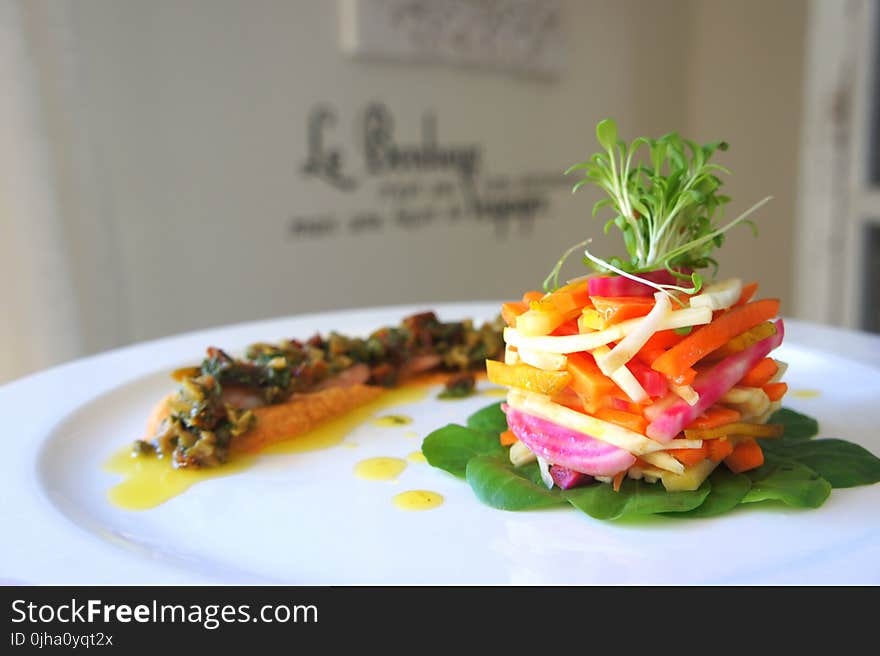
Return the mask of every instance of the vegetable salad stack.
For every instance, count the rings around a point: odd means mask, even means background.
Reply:
[[[704,518],[725,513],[741,505],[777,501],[792,507],[818,508],[834,489],[880,482],[880,460],[862,446],[837,438],[814,439],[822,430],[815,419],[779,405],[788,388],[781,380],[787,366],[773,357],[785,334],[778,299],[760,299],[757,283],[719,277],[713,250],[722,246],[727,231],[744,222],[770,199],[763,199],[727,223],[719,221],[730,198],[721,193],[723,167],[709,161],[716,152],[728,149],[724,141],[700,145],[672,133],[656,138],[619,139],[613,120],[598,123],[595,134],[602,150],[569,170],[583,175],[573,189],[593,183],[607,194],[594,205],[592,215],[610,211],[604,230],[620,229],[627,255],[602,258],[590,252],[588,239],[570,248],[556,263],[540,292],[527,292],[520,301],[503,304],[505,353],[486,362],[489,380],[508,388],[505,400],[467,416],[466,425],[450,424],[435,430],[424,439],[421,449],[430,465],[465,479],[479,500],[495,509],[518,511],[567,505],[600,520],[649,515]],[[579,250],[592,272],[559,285],[561,270],[567,258]]]
[[[718,265],[711,255],[727,232],[769,201],[767,197],[724,226],[716,222],[729,198],[721,193],[723,167],[709,161],[716,151],[728,149],[724,141],[700,145],[671,133],[657,139],[639,137],[629,144],[618,138],[616,124],[608,118],[597,125],[596,137],[603,150],[566,171],[584,174],[573,191],[590,182],[607,193],[592,209],[613,211],[604,229],[619,228],[629,257],[598,258],[587,249],[589,239],[568,249],[545,282],[545,293],[527,293],[522,302],[504,305],[506,362],[488,362],[489,379],[510,388],[506,408],[512,459],[538,458],[545,483],[568,489],[593,477],[620,485],[623,476],[661,482],[669,490],[695,490],[722,460],[735,473],[752,469],[764,462],[758,439],[779,436],[782,427],[765,425],[786,389],[779,379],[785,366],[768,356],[784,338],[778,299],[752,301],[757,285],[730,279],[704,287],[700,270]],[[568,256],[583,246],[584,262],[600,273],[558,288],[559,271]]]
[[[514,465],[537,459],[546,485],[566,489],[598,480],[619,487],[625,476],[661,483],[669,491],[695,490],[721,462],[736,474],[764,464],[760,440],[781,436],[782,427],[765,423],[778,408],[787,386],[780,380],[786,365],[768,356],[782,342],[784,331],[777,299],[751,300],[758,286],[730,278],[692,293],[666,291],[675,281],[673,273],[663,270],[635,276],[598,276],[577,280],[549,293],[528,292],[521,302],[504,303],[506,361],[487,361],[488,379],[510,389],[504,409],[510,430],[502,435]]]

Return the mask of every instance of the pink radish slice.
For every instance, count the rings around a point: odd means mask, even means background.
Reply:
[[[647,436],[662,443],[669,442],[689,424],[715,403],[738,382],[761,360],[782,343],[784,332],[783,319],[778,319],[775,323],[777,332],[746,349],[722,360],[710,370],[698,375],[692,386],[700,397],[698,402],[692,406],[680,399],[673,402],[647,426]]]
[[[636,359],[632,359],[627,364],[627,366],[644,389],[649,396],[656,398],[664,396],[668,390],[668,384],[666,379],[661,373],[654,370]]]
[[[612,297],[617,296],[653,296],[657,289],[622,276],[605,276],[601,277],[590,278],[588,283],[589,295],[594,296]],[[658,284],[677,284],[677,279],[668,271],[664,269],[634,275]]]
[[[556,486],[561,489],[565,490],[584,485],[588,483],[592,480],[591,476],[557,465],[550,466],[550,474]]]
[[[588,435],[571,430],[539,417],[522,412],[505,405],[501,408],[506,412],[509,429],[536,455],[549,462],[583,474],[598,476],[610,476],[628,468],[636,461],[635,457],[626,451],[598,440]]]

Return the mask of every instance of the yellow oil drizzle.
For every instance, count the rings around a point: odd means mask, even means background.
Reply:
[[[424,455],[421,451],[414,451],[407,456],[407,460],[414,463],[426,463],[427,461]]]
[[[360,462],[355,465],[354,472],[355,476],[366,480],[383,481],[394,481],[404,471],[407,465],[406,461],[399,458],[385,457],[375,457]]]
[[[483,396],[503,398],[506,398],[508,390],[505,388],[496,387],[492,387],[482,391],[481,393]]]
[[[405,437],[410,438],[419,438],[420,436],[418,432],[414,431],[406,431],[404,434]]]
[[[815,389],[802,389],[800,390],[793,390],[789,393],[793,396],[799,398],[815,398],[820,396],[821,392]]]
[[[168,460],[155,457],[133,457],[129,446],[115,453],[104,465],[106,471],[124,476],[124,480],[108,491],[108,497],[111,503],[126,510],[146,510],[157,506],[182,493],[195,484],[202,481],[236,474],[251,467],[256,458],[252,456],[239,456],[233,461],[221,467],[204,469],[174,469]]]
[[[368,421],[378,412],[393,406],[419,401],[427,395],[429,388],[422,386],[411,386],[390,390],[374,401],[348,412],[344,415],[322,424],[307,434],[298,436],[293,439],[276,443],[261,452],[267,454],[288,453],[300,453],[329,448],[340,444],[348,434],[360,425]]]
[[[373,422],[375,425],[383,427],[390,427],[403,426],[412,423],[413,419],[410,417],[403,415],[386,415],[375,418]]]
[[[256,455],[237,454],[227,463],[219,467],[200,470],[174,469],[169,460],[152,457],[131,457],[130,448],[126,447],[113,455],[104,465],[105,470],[122,476],[123,480],[108,491],[108,499],[114,505],[127,510],[144,510],[153,508],[179,495],[198,482],[236,474],[251,467],[259,459]],[[347,435],[360,425],[371,419],[377,413],[393,406],[420,401],[428,394],[429,386],[413,385],[388,391],[375,400],[321,425],[307,434],[277,443],[262,451],[259,455],[300,453],[329,448],[341,444]]]
[[[395,495],[393,499],[393,503],[398,509],[406,511],[418,511],[427,510],[438,506],[442,504],[444,499],[441,495],[435,492],[424,490],[412,490]]]

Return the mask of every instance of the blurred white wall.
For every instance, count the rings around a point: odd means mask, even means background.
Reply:
[[[73,356],[125,343],[223,323],[318,310],[393,303],[505,298],[538,285],[563,249],[589,235],[597,236],[596,251],[611,255],[622,248],[617,236],[601,237],[601,221],[589,218],[595,192],[572,195],[561,185],[543,194],[548,206],[529,226],[513,220],[504,230],[486,220],[436,218],[418,230],[396,224],[396,202],[381,194],[382,184],[408,176],[369,176],[364,172],[359,123],[368,104],[379,101],[393,114],[397,142],[419,143],[425,114],[435,115],[438,143],[479,146],[482,185],[506,176],[514,184],[529,173],[557,173],[596,150],[593,127],[604,116],[616,117],[623,136],[658,135],[673,129],[702,140],[726,138],[733,146],[720,160],[735,171],[730,183],[736,212],[769,193],[777,197],[761,242],[737,235],[722,260],[728,273],[761,279],[767,294],[789,293],[790,244],[777,241],[791,230],[795,157],[805,9],[797,0],[773,2],[567,0],[563,4],[567,56],[559,79],[547,80],[483,70],[350,59],[338,49],[338,3],[315,0],[292,2],[59,0],[5,1],[2,29],[19,30],[18,57],[0,63],[25,116],[27,103],[36,102],[44,111],[30,115],[31,128],[3,125],[19,146],[45,162],[33,167],[27,185],[41,185],[56,245],[25,274],[28,285],[49,289],[61,279],[71,288],[67,339],[38,359],[26,356],[0,363],[0,381]],[[301,172],[308,155],[307,122],[321,104],[334,110],[336,122],[326,130],[327,145],[341,149],[348,172],[361,184],[349,193]],[[31,220],[23,185],[3,186],[3,219],[21,227]],[[331,238],[295,236],[290,229],[293,218],[335,216],[339,227]],[[25,334],[35,322],[23,301],[4,288],[5,315]],[[391,226],[376,232],[352,233],[348,221],[364,210],[381,214]],[[0,165],[11,166],[7,152],[2,152]]]

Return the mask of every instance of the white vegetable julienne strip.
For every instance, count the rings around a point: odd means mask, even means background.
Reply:
[[[733,387],[720,398],[720,402],[727,404],[739,404],[752,403],[758,401],[759,393],[763,391],[759,388]]]
[[[699,294],[690,298],[690,307],[705,307],[715,311],[726,309],[730,307],[739,300],[742,290],[742,283],[740,279],[732,278],[708,286]]]
[[[754,401],[736,406],[736,408],[741,414],[741,420],[750,421],[762,416],[768,411],[771,404],[770,400],[766,393],[762,389],[758,388],[759,393]]]
[[[513,465],[518,467],[533,461],[537,459],[535,455],[522,441],[517,441],[510,447],[509,454],[510,461]]]
[[[698,393],[689,385],[674,385],[670,384],[670,388],[672,392],[691,406],[696,405],[700,398]]]
[[[665,471],[655,467],[645,466],[638,467],[634,466],[628,470],[628,475],[635,474],[632,478],[639,478],[645,476],[651,476],[655,478],[660,478]]]
[[[771,383],[780,381],[784,375],[789,365],[785,362],[780,360],[775,360],[778,367],[777,371],[774,375],[770,380]]]
[[[558,371],[565,368],[567,363],[567,357],[561,354],[544,352],[521,348],[517,351],[522,362],[543,370],[554,371]]]
[[[772,401],[769,405],[766,411],[760,416],[755,419],[755,423],[766,424],[769,420],[773,413],[779,410],[782,406],[782,401]]]
[[[620,340],[637,328],[642,318],[637,318],[624,321],[604,330],[575,335],[527,337],[523,335],[513,328],[508,327],[504,329],[504,339],[506,343],[516,347],[562,354],[584,351],[591,351],[608,343]],[[713,312],[707,308],[688,308],[669,312],[664,318],[656,330],[666,330],[710,323]]]
[[[610,374],[606,374],[622,389],[633,402],[638,403],[648,399],[648,394],[626,366],[621,366]],[[593,350],[592,353],[597,361],[608,357],[610,350],[607,346],[600,346]]]
[[[685,469],[682,463],[667,453],[661,452],[655,452],[639,456],[645,461],[661,469],[678,474],[683,473]]]
[[[620,341],[612,350],[602,357],[596,357],[596,362],[600,369],[606,376],[610,376],[632,359],[658,329],[661,324],[671,310],[671,304],[666,294],[659,292],[655,296],[655,305],[647,315],[639,319],[636,327]]]
[[[507,402],[513,408],[529,414],[535,415],[569,429],[592,437],[603,442],[623,449],[635,455],[639,455],[664,450],[666,446],[637,433],[616,425],[576,411],[553,402],[545,396],[513,388],[508,393]]]
[[[703,447],[703,440],[699,439],[674,439],[664,445],[664,449],[695,449]]]
[[[547,489],[552,489],[554,485],[554,482],[549,470],[550,468],[550,463],[541,457],[537,457],[537,460],[541,477],[543,482],[549,488]]]
[[[505,356],[504,361],[506,365],[513,365],[518,364],[520,360],[517,348],[507,345],[505,347]]]

